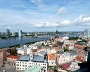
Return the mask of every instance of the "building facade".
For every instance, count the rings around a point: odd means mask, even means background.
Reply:
[[[7,54],[5,53],[8,53],[4,50],[3,49],[0,53],[0,64],[3,65],[4,65],[7,59],[6,60]]]
[[[26,70],[34,65],[38,65],[43,67],[44,72],[47,72],[47,63],[36,62],[32,62],[28,61],[30,62],[22,61],[16,61],[16,70]]]
[[[10,35],[10,29],[6,29],[6,35]]]
[[[85,29],[84,32],[84,36],[88,36],[88,29]]]

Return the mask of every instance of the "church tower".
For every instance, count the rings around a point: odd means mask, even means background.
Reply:
[[[55,34],[55,38],[59,38],[58,30],[56,30]]]

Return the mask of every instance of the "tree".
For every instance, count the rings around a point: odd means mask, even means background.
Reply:
[[[48,44],[45,46],[50,46]]]
[[[44,46],[44,43],[42,43],[42,46]]]
[[[17,53],[17,51],[16,50],[12,50],[11,53],[11,55],[16,55]]]
[[[66,48],[64,48],[64,52],[68,52],[70,51]]]

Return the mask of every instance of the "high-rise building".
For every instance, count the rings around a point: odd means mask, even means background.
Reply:
[[[18,37],[22,37],[22,30],[19,30],[18,35]]]
[[[12,32],[12,36],[15,36],[15,32]]]
[[[10,35],[10,29],[6,29],[6,35]]]
[[[84,32],[84,36],[88,36],[88,29],[85,29]]]
[[[55,38],[59,38],[58,30],[56,30],[55,37]]]

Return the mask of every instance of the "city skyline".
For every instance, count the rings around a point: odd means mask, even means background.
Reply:
[[[8,0],[10,1],[6,0],[0,0],[0,31],[5,32],[8,28],[12,31],[18,31],[18,29],[25,31],[55,31],[57,28],[59,32],[60,31],[84,31],[84,29],[88,29],[90,25],[90,8],[89,10],[90,5],[90,1],[88,0],[58,0],[54,1],[56,0],[27,0],[28,1],[24,0]]]

